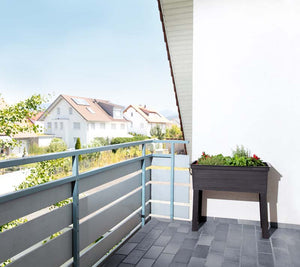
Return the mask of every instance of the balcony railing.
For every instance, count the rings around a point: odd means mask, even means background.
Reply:
[[[51,160],[72,157],[72,175],[60,179],[19,191],[0,196],[0,226],[26,216],[26,222],[0,233],[0,267],[2,262],[11,266],[91,266],[102,262],[110,253],[139,228],[144,225],[151,216],[157,216],[190,220],[190,179],[188,170],[189,162],[187,155],[175,155],[174,148],[176,143],[188,143],[185,141],[148,140],[137,142],[64,152],[4,161],[0,161],[0,169]],[[84,172],[79,172],[79,163],[80,155],[116,149],[132,147],[139,146],[142,152],[140,156],[114,164]],[[171,154],[146,154],[146,145],[161,143],[171,143]],[[54,204],[67,199],[72,199],[65,205],[53,208]]]

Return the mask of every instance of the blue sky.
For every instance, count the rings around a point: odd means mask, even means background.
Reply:
[[[73,0],[14,0],[5,0],[0,2],[0,92],[9,104],[19,100],[24,99],[34,93],[53,94],[53,99],[60,94],[66,94],[106,99],[122,105],[135,104],[146,104],[166,113],[176,114],[177,111],[163,36],[156,0],[87,0],[83,1]]]

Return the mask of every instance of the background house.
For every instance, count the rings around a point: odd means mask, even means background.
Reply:
[[[299,100],[300,96],[299,86],[300,46],[300,1],[279,1],[275,2],[267,0],[253,1],[241,1],[237,0],[227,1],[175,0],[177,1],[159,0],[163,30],[167,44],[171,68],[185,139],[191,142],[187,148],[192,160],[197,159],[202,152],[230,154],[235,145],[244,145],[263,159],[271,163],[272,167],[269,176],[269,190],[268,195],[271,222],[300,224],[300,197],[299,193],[300,183],[298,165],[300,146],[299,138],[300,134],[299,120],[300,116]],[[207,215],[212,216],[259,220],[257,196],[252,194],[219,193],[205,191],[204,200],[207,204]]]
[[[40,119],[45,125],[45,133],[49,134],[53,134],[57,137],[62,138],[66,143],[69,148],[74,148],[77,137],[80,138],[82,145],[88,145],[96,137],[112,138],[115,137],[123,137],[128,136],[127,131],[127,122],[122,115],[122,106],[113,104],[108,101],[99,100],[92,98],[81,97],[64,95],[60,95],[47,109]]]
[[[157,126],[161,128],[163,133],[165,133],[167,127],[169,127],[172,123],[166,118],[161,114],[156,111],[152,110],[149,109],[144,106],[129,105],[123,112],[125,118],[129,121],[130,121],[129,124],[128,128],[129,132],[150,136],[151,135],[150,133],[151,129]]]

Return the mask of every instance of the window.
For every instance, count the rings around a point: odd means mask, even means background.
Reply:
[[[54,128],[57,129],[58,127],[58,123],[56,122],[54,122]]]
[[[91,123],[90,125],[90,129],[93,130],[95,130],[95,123]]]
[[[140,123],[140,128],[144,128],[144,123]]]
[[[116,129],[116,124],[114,123],[111,124],[111,129],[115,129],[114,130]]]
[[[133,127],[133,122],[131,122],[130,125],[130,127]]]
[[[53,123],[49,122],[47,124],[47,129],[51,129],[52,128],[52,124]]]
[[[73,129],[80,129],[80,122],[73,122]]]
[[[63,130],[63,122],[60,122],[60,129]]]
[[[121,129],[123,129],[124,131],[125,127],[125,124],[122,123],[121,125]]]
[[[73,111],[72,107],[69,107],[69,114],[72,115]]]
[[[60,113],[60,108],[58,106],[57,111],[57,115],[61,114]]]
[[[105,129],[105,123],[100,123],[100,129]]]
[[[131,112],[131,117],[133,117],[133,112]]]

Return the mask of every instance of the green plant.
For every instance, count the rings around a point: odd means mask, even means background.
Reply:
[[[158,138],[156,139],[162,140],[164,137],[165,136],[163,132],[162,131],[161,127],[158,125],[154,126],[156,127],[151,128],[150,133],[151,137]]]
[[[42,96],[38,94],[39,95],[34,95],[27,99],[19,102],[13,105],[6,105],[4,108],[0,109],[0,134],[11,138],[0,139],[0,148],[6,149],[8,148],[12,148],[21,144],[21,142],[17,141],[14,137],[16,134],[26,132],[32,132],[39,133],[39,126],[29,123],[28,119],[37,114],[37,112],[41,111],[41,104],[46,101]]]
[[[166,131],[165,137],[169,139],[182,139],[183,137],[181,130],[177,125],[172,125],[172,127],[171,128],[167,128]]]
[[[32,155],[36,155],[45,154],[47,151],[48,147],[41,147],[36,143],[34,143],[30,145],[28,151],[29,154]]]
[[[237,145],[235,150],[232,151],[232,156],[235,157],[235,156],[240,157],[250,157],[250,150],[249,150],[245,148],[244,147],[243,145],[239,146]]]
[[[76,150],[81,149],[81,143],[80,138],[78,138],[76,139],[75,148]],[[79,162],[80,161],[82,160],[82,155],[78,155]]]
[[[232,157],[228,156],[223,156],[222,154],[214,155],[209,155],[204,152],[203,152],[201,157],[198,159],[197,163],[200,165],[211,165],[232,166],[265,166],[265,163],[258,157],[254,154],[250,158],[250,156],[245,156],[245,152],[248,155],[248,150],[245,150],[242,146],[242,149],[239,149],[238,153],[232,153],[234,154]]]
[[[53,138],[51,141],[51,142],[48,148],[47,147],[47,152],[50,153],[65,151],[67,150],[67,146],[65,142],[62,139],[58,138]]]

